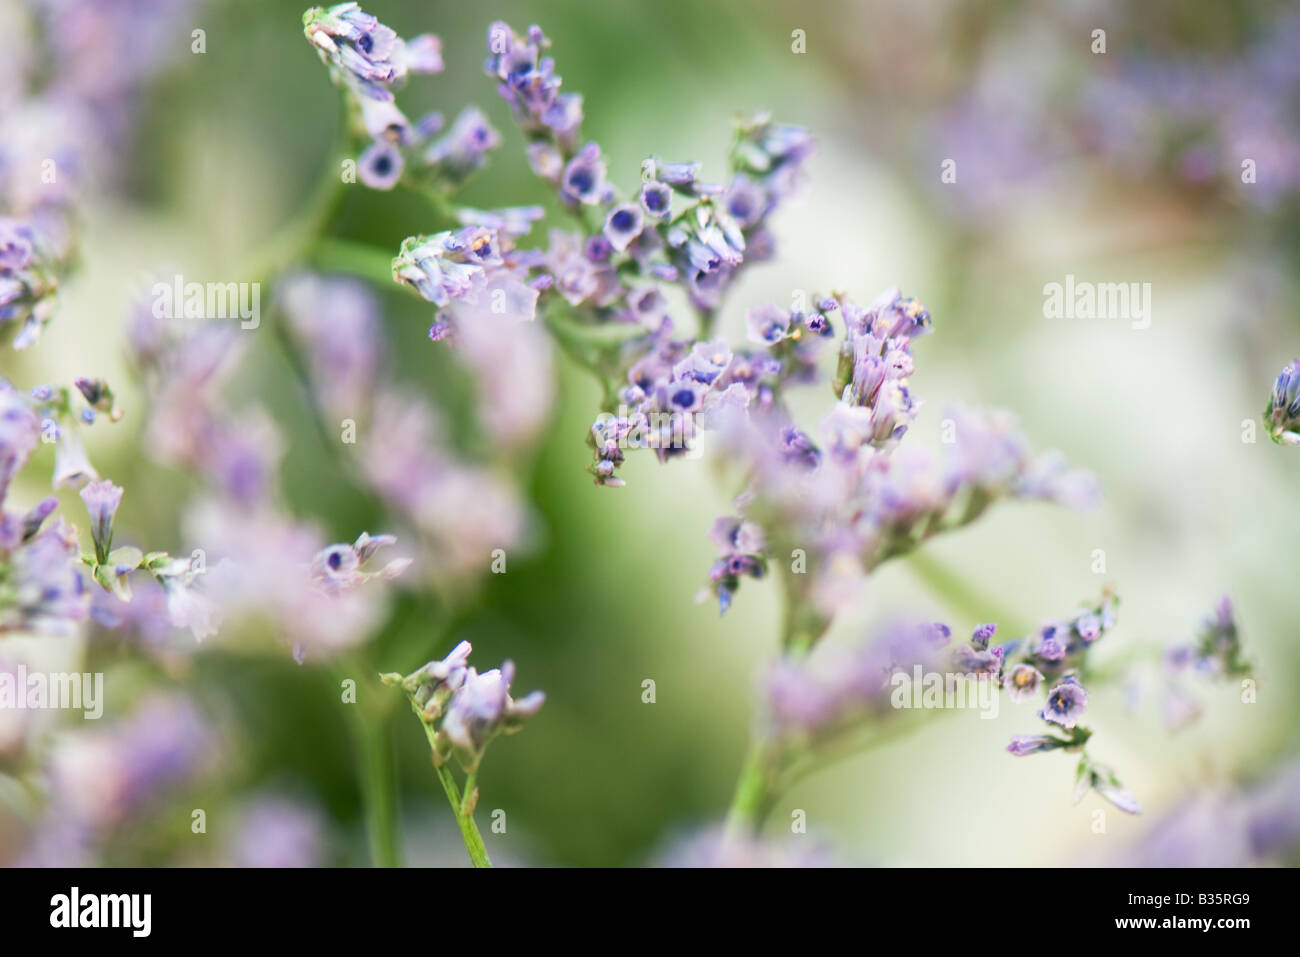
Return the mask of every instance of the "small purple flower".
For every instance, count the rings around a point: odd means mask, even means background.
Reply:
[[[790,333],[791,319],[789,312],[774,304],[770,304],[750,309],[747,313],[746,319],[747,333],[750,341],[765,345],[771,345],[784,339]]]
[[[1017,735],[1012,738],[1006,749],[1010,753],[1015,756],[1023,756],[1055,749],[1060,747],[1064,744],[1060,739],[1047,735]]]
[[[634,203],[623,203],[612,208],[605,219],[603,234],[613,249],[620,251],[625,250],[641,231],[644,223],[641,207]]]
[[[405,144],[410,140],[411,134],[410,122],[405,115],[393,102],[362,98],[361,103],[362,123],[371,139],[399,144]]]
[[[972,644],[976,647],[982,649],[987,649],[989,641],[995,634],[997,630],[997,623],[987,623],[977,626],[974,630],[972,636]]]
[[[384,191],[391,190],[401,178],[404,166],[404,159],[399,149],[390,142],[376,141],[362,153],[358,160],[358,174],[361,182],[369,188]]]
[[[572,204],[594,204],[600,201],[605,191],[605,167],[599,146],[593,143],[587,143],[565,167],[560,184],[561,197]]]
[[[438,169],[439,173],[453,182],[459,182],[482,165],[487,153],[501,144],[502,137],[489,123],[486,116],[477,107],[469,106],[462,110],[445,134],[431,144],[424,154],[425,162]]]
[[[406,69],[410,72],[421,74],[436,74],[444,69],[441,41],[437,35],[427,33],[415,36],[406,41],[404,50]]]
[[[514,674],[514,664],[507,660],[501,667],[480,674],[471,666],[465,671],[463,683],[452,695],[437,735],[440,742],[445,740],[448,753],[454,753],[462,768],[471,774],[477,769],[487,747],[499,733],[513,733],[521,728],[526,719],[536,714],[545,702],[545,695],[537,690],[516,701],[508,695]]]
[[[700,164],[696,162],[682,163],[662,163],[655,160],[654,167],[654,173],[659,180],[677,189],[688,189],[695,184],[700,168]]]
[[[661,182],[653,181],[644,184],[641,189],[640,198],[641,207],[649,217],[661,220],[665,219],[671,214],[671,202],[672,192],[669,186]]]
[[[979,677],[995,677],[1000,673],[1003,662],[1001,649],[987,650],[967,644],[956,647],[953,652],[954,667],[958,672]]]
[[[54,488],[78,488],[88,482],[97,480],[99,476],[87,456],[79,435],[74,428],[59,428],[55,451],[55,469],[53,483]]]
[[[1045,707],[1038,714],[1042,720],[1057,724],[1066,729],[1074,728],[1078,720],[1086,710],[1088,696],[1086,691],[1075,679],[1067,677],[1049,691]]]
[[[1031,653],[1041,661],[1053,663],[1062,661],[1066,655],[1066,643],[1059,636],[1062,630],[1057,623],[1047,623],[1041,627],[1031,647]]]
[[[1032,699],[1037,693],[1040,684],[1043,680],[1043,675],[1031,665],[1022,662],[1016,664],[1006,672],[1003,681],[1004,687],[1008,693],[1008,697],[1014,702],[1020,702]]]
[[[1099,615],[1091,613],[1079,617],[1074,624],[1074,628],[1085,644],[1089,644],[1096,640],[1102,634],[1102,623]]]
[[[80,495],[85,504],[91,520],[91,532],[97,560],[101,563],[106,562],[112,545],[114,517],[122,499],[124,490],[110,481],[106,480],[89,484],[81,490]]]
[[[363,12],[355,1],[335,5],[327,9],[316,7],[308,10],[303,14],[304,33],[330,71],[334,81],[348,87],[364,97],[378,100],[392,101],[392,86],[404,77],[407,66],[402,42],[395,32],[370,15]]]
[[[454,232],[448,231],[429,236],[417,235],[404,240],[393,263],[394,281],[409,283],[426,299],[440,307],[448,306],[453,299],[463,297],[482,279],[487,268],[503,263],[496,234],[490,230],[473,227],[466,227]]]
[[[763,187],[744,174],[737,174],[723,195],[722,204],[729,216],[743,229],[748,229],[758,224],[768,212],[768,197]]]

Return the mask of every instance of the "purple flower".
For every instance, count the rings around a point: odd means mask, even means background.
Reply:
[[[298,800],[276,797],[261,797],[242,812],[233,841],[227,852],[229,866],[248,868],[306,868],[323,866],[323,825],[318,813]]]
[[[441,39],[433,34],[428,33],[415,36],[406,41],[404,51],[406,67],[409,72],[420,74],[434,74],[442,71],[444,66],[442,56]]]
[[[728,215],[745,231],[757,225],[768,212],[769,204],[766,190],[759,184],[744,174],[737,174],[723,195],[722,204]]]
[[[392,101],[392,88],[403,80],[408,69],[431,72],[430,67],[441,68],[441,59],[432,57],[428,38],[421,38],[414,57],[408,58],[403,41],[392,30],[361,10],[357,2],[347,2],[326,8],[312,7],[303,14],[304,33],[330,71],[332,81],[347,87],[363,97],[381,101]]]
[[[361,182],[369,188],[384,191],[391,190],[400,180],[404,166],[404,161],[400,150],[390,142],[376,141],[363,152],[358,160],[358,174]]]
[[[465,296],[479,283],[483,282],[486,269],[503,264],[502,252],[495,233],[490,230],[472,226],[454,232],[448,231],[429,236],[419,235],[406,238],[392,264],[394,281],[411,285],[426,299],[440,307],[448,306],[453,299]]]
[[[774,304],[770,304],[751,309],[747,312],[746,322],[749,341],[769,345],[780,341],[790,332],[791,320],[790,313]]]
[[[671,202],[672,192],[669,186],[661,182],[651,181],[643,185],[639,197],[642,208],[647,216],[659,220],[665,220],[671,213]]]
[[[78,550],[75,530],[56,519],[39,530],[10,555],[6,581],[7,601],[0,605],[0,634],[15,631],[62,635],[71,633],[88,614],[89,598],[77,566]]]
[[[1062,747],[1064,743],[1060,739],[1047,735],[1017,735],[1012,738],[1006,749],[1010,753],[1015,756],[1024,756]]]
[[[543,692],[535,691],[516,701],[508,695],[514,672],[513,663],[506,661],[501,668],[479,674],[472,666],[467,669],[464,682],[452,697],[439,731],[439,737],[445,736],[462,767],[471,773],[477,769],[490,742],[498,733],[513,733],[521,728],[525,720],[538,712],[545,700]]]
[[[91,532],[97,560],[101,563],[107,562],[112,543],[114,518],[123,496],[123,489],[106,480],[89,484],[81,490],[80,495],[89,513],[91,524]]]
[[[594,143],[587,143],[565,167],[560,182],[560,196],[571,204],[596,204],[603,198],[606,188],[605,167],[599,146]]]
[[[996,623],[987,623],[978,626],[974,629],[971,640],[973,645],[980,649],[987,649],[989,640],[995,635],[997,628]]]
[[[80,437],[75,429],[71,427],[58,428],[58,436],[55,448],[55,468],[53,480],[53,488],[77,488],[86,483],[97,480],[99,476],[87,456]]]
[[[0,506],[2,506],[10,483],[19,470],[24,466],[30,453],[39,443],[41,431],[39,420],[26,398],[4,379],[0,379]]]
[[[374,294],[365,283],[349,278],[323,277],[308,273],[295,273],[276,282],[276,300],[295,338],[304,352],[313,391],[318,403],[337,420],[351,418],[360,421],[371,403],[383,360],[381,351],[382,333],[379,305]]]
[[[613,249],[623,251],[641,231],[643,226],[643,216],[640,206],[634,203],[623,203],[612,208],[605,219],[603,232]]]
[[[458,183],[483,164],[486,154],[500,145],[502,141],[500,134],[491,126],[486,117],[477,107],[469,106],[462,110],[445,134],[431,144],[424,154],[424,161],[431,166],[436,167],[440,175],[453,183]]]
[[[967,644],[956,647],[953,652],[954,668],[960,673],[982,677],[997,677],[1002,668],[1003,661],[1001,649],[986,650]]]
[[[395,543],[397,539],[391,535],[370,536],[363,532],[353,545],[341,544],[330,545],[316,554],[311,563],[311,579],[327,594],[336,595],[343,591],[352,589],[375,577],[391,579],[401,575],[411,563],[409,559],[395,559],[376,572],[367,572],[362,568],[376,552]]]
[[[1043,680],[1043,675],[1031,665],[1021,662],[1009,668],[1004,676],[1003,683],[1010,699],[1015,703],[1032,699],[1037,693],[1040,684]]]
[[[1067,677],[1049,691],[1045,707],[1038,714],[1042,720],[1059,725],[1067,730],[1074,728],[1078,720],[1086,710],[1088,696],[1086,691],[1075,679]]]
[[[392,143],[400,145],[407,143],[411,137],[410,123],[406,116],[393,102],[362,98],[361,103],[361,112],[362,124],[372,140]]]
[[[541,55],[550,43],[538,26],[530,26],[526,36],[515,34],[508,24],[498,21],[490,26],[488,32],[489,56],[485,64],[486,73],[499,81],[498,91],[510,106],[517,122],[525,132],[546,135],[567,150],[575,142],[583,116],[581,95],[560,92],[562,78],[555,73],[553,59]]]

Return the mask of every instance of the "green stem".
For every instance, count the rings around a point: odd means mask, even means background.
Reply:
[[[467,778],[465,793],[463,799],[448,765],[434,763],[435,771],[451,806],[472,864],[478,869],[492,866],[480,833],[471,813],[466,813],[464,806],[473,794],[475,775],[471,773]],[[412,709],[420,720],[433,755],[437,755],[436,730],[424,718],[420,707],[413,697],[408,696]]]
[[[463,798],[458,792],[454,778],[446,765],[435,768],[453,810],[472,864],[477,868],[493,867],[480,833],[470,811],[465,810],[473,794],[475,775],[471,774],[467,777],[465,790]]]
[[[757,833],[765,818],[775,797],[769,759],[761,742],[751,735],[749,748],[738,779],[735,792],[726,818],[724,830],[725,839],[731,841]]]
[[[362,699],[351,706],[349,720],[358,768],[358,783],[360,788],[370,856],[374,867],[401,867],[396,804],[395,773],[388,719],[390,709],[382,700],[378,705]],[[370,672],[359,661],[349,661],[330,669],[336,690],[344,679]]]
[[[396,797],[394,790],[394,769],[386,715],[371,716],[358,715],[357,739],[362,765],[362,787],[368,838],[372,862],[379,867],[401,867],[401,859],[397,830]]]

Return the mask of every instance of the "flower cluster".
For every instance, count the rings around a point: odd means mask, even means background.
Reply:
[[[930,328],[930,315],[921,303],[890,289],[866,310],[842,296],[819,301],[818,325],[834,307],[844,319],[845,334],[833,387],[839,399],[821,424],[822,445],[795,424],[776,391],[759,386],[745,415],[728,416],[721,425],[724,447],[732,460],[743,463],[751,484],[736,503],[739,516],[762,529],[770,548],[783,555],[802,553],[808,575],[797,582],[816,637],[843,602],[851,600],[862,577],[888,559],[907,552],[934,535],[970,524],[996,501],[1007,498],[1051,501],[1079,508],[1089,507],[1096,499],[1095,480],[1086,473],[1068,470],[1059,454],[1034,457],[1010,413],[951,409],[944,420],[944,450],[937,464],[926,452],[899,445],[921,406],[906,384],[913,369],[911,342]],[[737,584],[736,575],[720,575],[716,564],[710,585],[724,611]],[[781,346],[787,327],[780,316],[763,317],[753,325],[761,338],[774,337]]]
[[[1092,788],[1121,810],[1131,814],[1140,814],[1140,806],[1109,768],[1094,761],[1084,749],[1092,733],[1080,723],[1088,707],[1088,694],[1080,680],[1090,649],[1115,626],[1118,599],[1107,589],[1097,603],[1084,606],[1067,620],[1046,622],[1032,635],[995,648],[991,651],[990,673],[997,676],[1014,702],[1033,700],[1041,686],[1046,688],[1044,703],[1037,716],[1045,723],[1055,726],[1050,733],[1014,736],[1005,750],[1017,757],[1059,749],[1081,752],[1076,777],[1076,802]]]
[[[530,515],[517,490],[493,464],[497,460],[508,464],[511,452],[533,440],[547,418],[553,392],[548,342],[533,324],[517,324],[493,314],[457,327],[457,355],[476,379],[480,401],[476,409],[482,434],[487,438],[486,463],[459,451],[449,442],[439,411],[422,395],[394,384],[388,374],[389,358],[383,348],[378,305],[375,296],[355,280],[302,273],[284,278],[278,286],[278,300],[302,353],[315,405],[327,421],[350,423],[355,430],[356,462],[360,479],[377,493],[394,514],[412,525],[425,545],[422,572],[459,583],[487,572],[493,549],[516,549],[527,543]]]
[[[514,674],[513,662],[507,661],[499,668],[480,673],[467,662],[472,649],[469,642],[461,641],[444,659],[432,661],[406,676],[394,673],[382,676],[386,684],[401,687],[427,728],[435,764],[440,767],[453,757],[466,773],[475,774],[488,746],[498,735],[514,733],[521,729],[526,720],[538,712],[546,699],[543,692],[535,691],[515,701],[509,693]]]
[[[958,165],[960,190],[943,184],[943,207],[973,224],[1031,182],[1050,187],[1064,162],[1091,155],[1111,173],[1177,186],[1203,201],[1208,197],[1228,198],[1267,212],[1286,210],[1300,186],[1300,139],[1292,118],[1300,95],[1300,72],[1295,71],[1292,55],[1300,36],[1300,14],[1284,10],[1266,17],[1246,16],[1239,25],[1246,42],[1222,48],[1220,63],[1206,58],[1203,52],[1128,51],[1109,55],[1106,69],[1082,48],[1018,61],[1009,69],[1009,51],[1042,43],[1044,36],[1062,31],[1061,23],[1044,24],[1044,15],[1019,18],[988,32],[993,39],[979,55],[972,74],[923,140],[928,154],[953,157]],[[1067,14],[1066,33],[1089,29]],[[1244,175],[1246,158],[1251,159],[1249,179]],[[1070,55],[1094,60],[1086,66]],[[1268,88],[1266,99],[1253,93]]]
[[[131,154],[131,119],[144,84],[185,47],[173,38],[189,34],[178,27],[192,22],[196,0],[136,0],[129,10],[106,10],[98,0],[38,0],[6,11],[7,28],[0,42],[0,125],[6,134],[0,142],[0,333],[20,349],[33,345],[57,309],[57,290],[76,260],[76,227],[83,197],[92,187],[113,177]]]
[[[305,35],[326,65],[335,84],[344,88],[353,142],[361,151],[356,161],[358,178],[369,188],[387,191],[404,181],[414,188],[439,194],[457,186],[482,165],[488,152],[498,146],[502,140],[480,109],[467,105],[447,127],[443,115],[435,110],[412,122],[395,103],[395,93],[411,74],[435,74],[443,69],[440,38],[430,33],[405,40],[354,3],[345,3],[326,8],[310,8],[303,17]]]
[[[57,284],[56,271],[58,265],[46,251],[41,249],[43,239],[29,223],[0,217],[0,327],[16,329],[13,345],[20,350],[34,343],[55,309]]]
[[[583,114],[581,94],[560,92],[562,78],[555,73],[553,58],[541,55],[551,44],[538,26],[530,26],[526,36],[517,35],[505,22],[493,22],[488,31],[489,56],[485,63],[486,75],[499,81],[498,92],[510,106],[516,122],[530,137],[529,156],[534,168],[551,167],[558,171],[566,158],[572,156]]]
[[[1283,367],[1276,380],[1262,417],[1266,428],[1273,441],[1279,444],[1295,445],[1300,444],[1300,359],[1292,361]]]
[[[328,656],[365,639],[379,621],[384,607],[379,595],[362,586],[374,578],[393,579],[408,567],[405,560],[393,561],[374,575],[361,569],[379,548],[393,544],[392,536],[361,536],[354,545],[329,545],[314,526],[283,516],[276,502],[278,458],[282,443],[268,413],[256,407],[235,416],[225,406],[223,392],[247,340],[229,326],[206,324],[196,329],[158,319],[149,308],[136,311],[131,331],[132,355],[149,391],[149,414],[145,432],[146,448],[158,459],[193,471],[204,478],[208,491],[188,512],[188,537],[201,544],[188,559],[172,559],[161,552],[144,557],[145,564],[163,588],[172,625],[189,628],[198,640],[216,633],[223,620],[266,621],[289,643],[297,660]],[[370,360],[332,352],[322,344],[320,361],[328,368],[374,367]],[[336,305],[346,310],[349,301],[342,298]]]
[[[764,737],[786,752],[823,747],[871,722],[892,714],[891,680],[895,674],[910,672],[916,666],[928,667],[937,664],[951,637],[951,629],[942,623],[899,621],[882,628],[877,634],[834,659],[815,661],[797,660],[787,655],[771,666],[763,679],[760,696]]]
[[[218,738],[209,720],[188,699],[176,693],[158,693],[142,701],[129,716],[104,729],[74,732],[62,738],[49,756],[44,777],[50,800],[44,816],[37,821],[20,862],[24,866],[85,866],[94,861],[93,854],[123,824],[142,819],[163,795],[190,787],[212,766]]]
[[[437,342],[455,332],[457,318],[470,322],[484,313],[519,320],[534,319],[539,290],[550,285],[546,275],[529,280],[529,271],[540,263],[536,254],[515,250],[507,232],[471,224],[455,231],[445,231],[431,236],[415,235],[404,240],[392,266],[394,282],[409,286],[440,310],[438,319],[430,330],[429,337]]]

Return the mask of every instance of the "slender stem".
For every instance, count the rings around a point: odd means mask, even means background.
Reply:
[[[725,821],[724,834],[726,840],[733,841],[755,833],[759,830],[775,796],[772,790],[770,764],[761,741],[751,735],[749,748],[738,779],[735,792]]]
[[[458,792],[454,777],[446,765],[435,768],[453,810],[472,864],[477,868],[486,868],[492,866],[480,833],[473,819],[472,811],[465,810],[472,796],[475,777],[472,773],[467,778],[465,791],[463,799]]]
[[[470,811],[466,813],[465,804],[473,794],[474,774],[468,776],[463,799],[448,765],[435,763],[434,768],[455,816],[473,867],[482,868],[492,866],[480,833]],[[433,755],[437,753],[436,731],[423,717],[420,707],[414,698],[409,698],[412,709],[420,719]]]
[[[360,788],[370,856],[374,867],[401,867],[395,784],[395,773],[388,721],[390,708],[381,702],[379,706],[362,699],[350,707],[349,721],[358,768],[358,783]],[[331,669],[336,689],[344,678],[369,673],[369,669],[357,661],[350,661]]]
[[[357,715],[359,725],[357,737],[362,767],[362,785],[368,837],[372,861],[375,866],[386,867],[402,866],[397,830],[396,797],[394,789],[394,768],[386,715]]]

